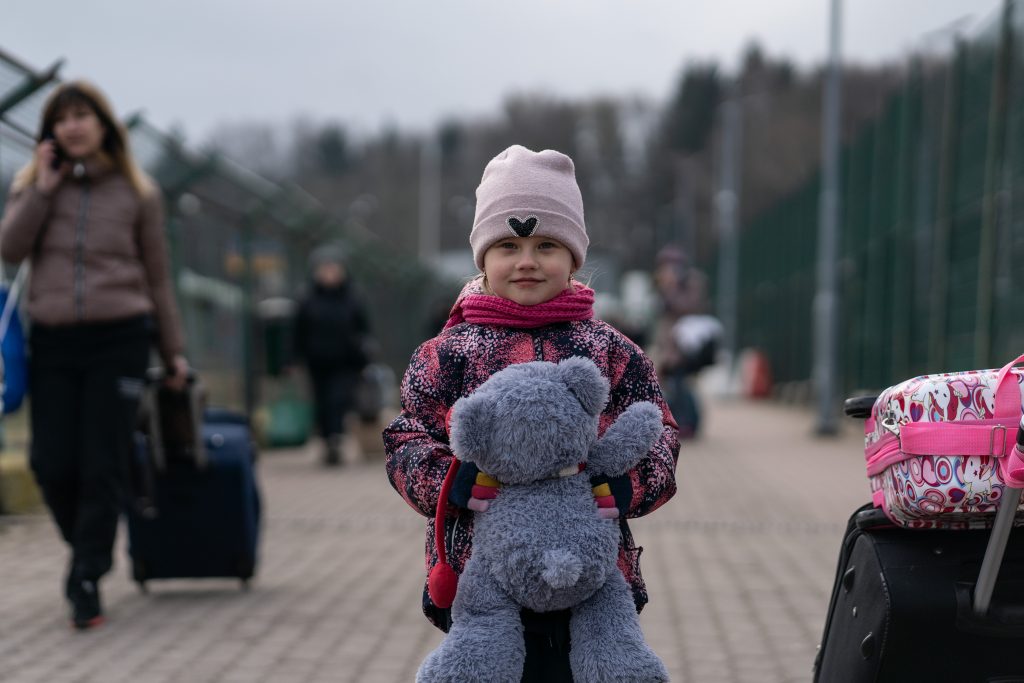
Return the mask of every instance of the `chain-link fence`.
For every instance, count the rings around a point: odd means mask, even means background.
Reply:
[[[1013,202],[1024,194],[1024,3],[1012,0],[973,37],[959,40],[948,58],[920,56],[911,61],[903,88],[889,99],[882,115],[845,148],[842,157],[840,285],[841,289],[841,385],[846,391],[881,387],[919,373],[1000,365],[1024,350],[1024,202]],[[769,355],[777,381],[803,381],[811,378],[811,310],[816,287],[815,268],[820,177],[815,175],[796,193],[744,226],[741,240],[738,330],[739,347],[759,347]]]
[[[381,360],[401,370],[416,344],[427,336],[430,312],[438,287],[451,288],[399,247],[384,243],[359,225],[357,218],[334,215],[300,188],[273,183],[225,158],[192,150],[173,136],[159,130],[139,115],[126,119],[134,155],[163,191],[172,264],[186,334],[188,359],[201,371],[215,403],[253,410],[259,402],[260,378],[279,369],[287,350],[263,312],[275,310],[266,303],[297,298],[308,284],[307,257],[312,248],[326,241],[339,243],[349,254],[349,271],[370,307],[372,332],[379,343]],[[0,209],[15,173],[31,159],[41,112],[45,99],[58,84],[59,64],[41,73],[0,50],[0,184],[4,188]]]

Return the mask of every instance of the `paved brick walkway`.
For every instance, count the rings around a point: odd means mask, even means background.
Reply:
[[[442,638],[420,615],[423,521],[389,489],[379,455],[330,472],[317,467],[314,450],[268,452],[259,464],[267,515],[260,574],[251,591],[243,593],[235,581],[155,581],[149,595],[141,595],[130,581],[122,547],[116,569],[102,584],[109,623],[94,632],[74,633],[68,627],[60,588],[66,553],[45,516],[0,517],[0,680],[17,683],[104,682],[334,682],[387,683],[413,680],[418,663]],[[707,434],[698,442],[684,445],[679,474],[680,494],[656,514],[634,522],[652,601],[640,617],[647,639],[665,661],[675,682],[716,683],[807,681],[825,613],[840,537],[848,513],[868,496],[857,424],[850,423],[838,440],[817,440],[810,436],[812,420],[807,412],[775,405],[709,402]]]

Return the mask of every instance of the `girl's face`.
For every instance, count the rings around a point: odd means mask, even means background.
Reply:
[[[484,254],[484,271],[489,286],[495,295],[527,306],[542,303],[552,299],[568,287],[569,278],[573,270],[573,258],[571,252],[561,243],[549,237],[532,236],[528,237],[510,237],[494,243]]]
[[[93,156],[100,151],[105,133],[104,126],[92,108],[82,103],[77,103],[69,106],[56,115],[53,126],[54,136],[58,145],[65,155],[73,159],[85,159]]]

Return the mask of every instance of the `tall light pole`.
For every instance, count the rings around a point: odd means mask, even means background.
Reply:
[[[817,263],[817,290],[814,300],[814,364],[813,375],[818,411],[815,432],[821,435],[832,435],[838,431],[837,398],[838,352],[838,326],[837,265],[839,233],[839,183],[839,130],[841,106],[841,75],[840,52],[841,22],[841,0],[831,0],[829,59],[823,97],[822,154],[822,183],[819,208]]]
[[[719,245],[718,312],[724,328],[723,348],[728,352],[730,379],[737,354],[737,335],[738,261],[738,237],[742,124],[741,102],[735,85],[732,94],[723,104],[721,112],[723,133],[720,152],[720,166],[719,188],[715,198]]]
[[[439,147],[435,136],[428,134],[421,145],[420,152],[419,205],[419,260],[429,266],[436,266],[440,257],[441,186],[441,156]]]

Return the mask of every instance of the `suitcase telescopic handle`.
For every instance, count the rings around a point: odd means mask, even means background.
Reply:
[[[1007,485],[1004,489],[980,571],[974,594],[974,613],[979,616],[987,614],[1003,557],[1021,498],[1022,489]],[[1022,417],[1018,430],[1013,456],[1024,460],[1024,417]]]
[[[877,395],[872,395],[868,396],[857,396],[846,399],[843,406],[845,415],[853,418],[862,419],[866,419],[870,417],[873,406],[877,399]]]
[[[163,367],[150,367],[146,373],[146,381],[149,389],[146,393],[146,400],[148,404],[148,418],[151,441],[152,458],[158,471],[164,471],[166,467],[166,459],[159,415],[159,407],[156,395],[156,385],[168,375]],[[198,381],[198,372],[193,368],[189,368],[186,377],[187,389],[190,405],[190,414],[195,442],[193,448],[193,459],[198,469],[205,469],[208,464],[208,457],[202,433],[202,422],[203,418],[202,401],[195,386]]]

